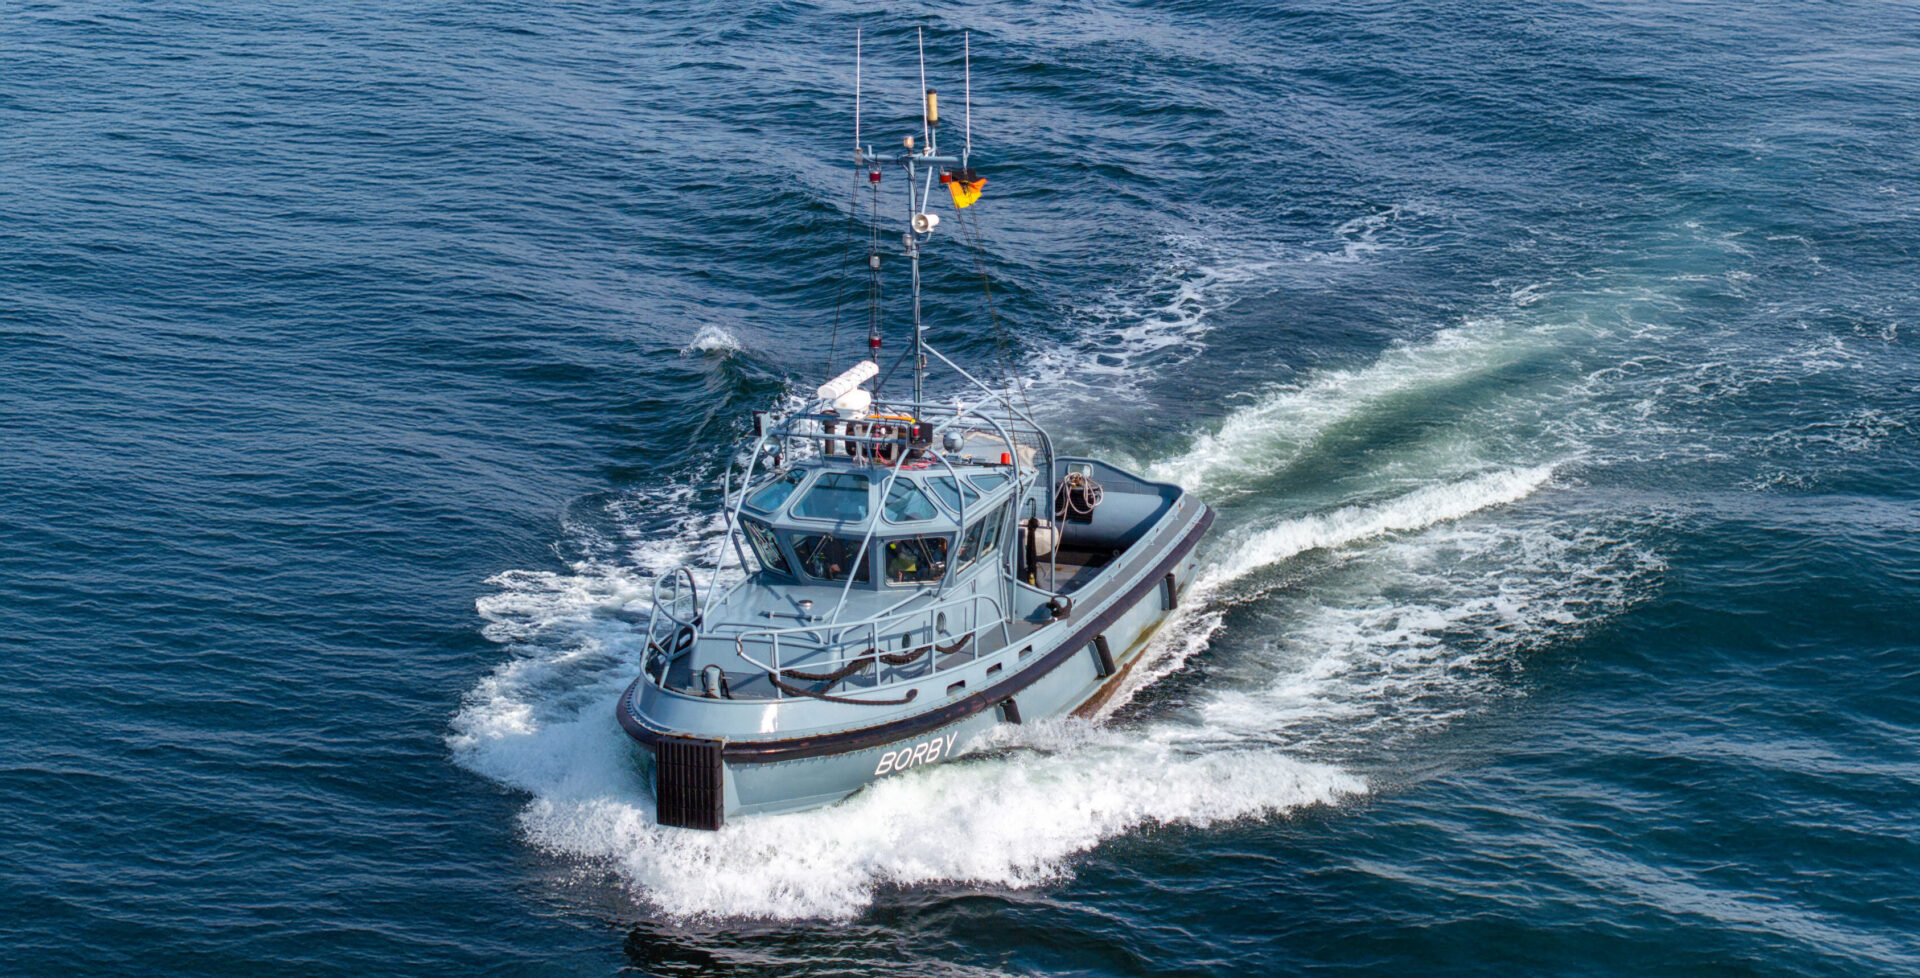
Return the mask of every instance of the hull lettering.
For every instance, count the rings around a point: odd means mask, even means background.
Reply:
[[[910,747],[903,747],[883,754],[875,768],[874,777],[933,762],[950,755],[958,734],[957,730],[943,738],[937,737]]]

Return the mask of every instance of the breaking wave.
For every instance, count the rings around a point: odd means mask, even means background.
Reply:
[[[742,347],[735,334],[723,327],[713,324],[707,324],[702,326],[695,336],[682,350],[682,354],[707,353],[717,353],[726,354],[740,351]]]
[[[1393,499],[1283,520],[1241,538],[1223,551],[1216,548],[1176,614],[1172,615],[1118,694],[1102,710],[1108,716],[1126,704],[1134,693],[1168,675],[1205,648],[1226,621],[1223,599],[1231,597],[1237,604],[1260,595],[1231,595],[1230,588],[1257,572],[1307,552],[1353,546],[1396,532],[1421,530],[1524,499],[1551,480],[1554,465],[1499,470],[1456,483],[1425,487]]]

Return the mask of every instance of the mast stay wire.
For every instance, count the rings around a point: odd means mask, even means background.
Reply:
[[[1013,390],[1018,390],[1024,412],[1031,418],[1032,411],[1025,383],[1021,380],[1006,335],[1004,325],[997,314],[990,282],[982,258],[983,249],[977,215],[969,215],[966,209],[956,207],[956,215],[966,236],[974,267],[981,280],[996,343],[1005,371],[1004,377],[1008,386],[1007,398],[1010,405]],[[971,70],[970,31],[963,31],[964,123],[963,168],[971,162]]]
[[[975,269],[981,280],[996,344],[1006,374],[1009,402],[1014,391],[1018,391],[1024,411],[1030,418],[1033,412],[1027,394],[1027,386],[1021,379],[1008,342],[1004,325],[997,314],[989,277],[981,258],[982,246],[977,216],[970,217],[965,209],[957,209],[959,222],[968,239],[968,246]]]
[[[825,371],[829,376],[833,375],[833,365],[837,352],[837,334],[842,315],[847,264],[850,257],[853,228],[857,222],[858,192],[859,186],[857,179],[862,167],[856,167],[856,182],[850,196],[847,231],[842,244],[842,260],[836,284],[836,307]],[[856,27],[855,102],[854,114],[856,155],[861,152],[861,70],[862,30]]]
[[[837,350],[837,334],[841,319],[848,262],[851,255],[851,245],[853,230],[858,221],[857,209],[858,201],[858,184],[856,184],[851,195],[848,213],[848,223],[842,246],[842,260],[836,284],[836,307],[826,364],[826,374],[833,376],[833,365]]]

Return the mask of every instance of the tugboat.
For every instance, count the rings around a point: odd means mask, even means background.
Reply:
[[[922,144],[883,155],[859,143],[859,53],[856,45],[856,171],[871,189],[877,216],[882,172],[904,169],[908,223],[901,239],[912,280],[911,400],[883,396],[877,301],[869,315],[869,358],[824,383],[807,403],[782,414],[755,412],[752,444],[736,491],[731,464],[721,486],[726,530],[713,566],[716,581],[731,554],[745,575],[703,597],[690,567],[678,567],[654,581],[640,673],[615,704],[663,825],[716,831],[732,816],[789,812],[835,803],[872,782],[954,758],[993,726],[1095,711],[1110,697],[1193,578],[1197,546],[1214,518],[1209,508],[1176,485],[1152,482],[1100,459],[1062,456],[1011,386],[996,391],[926,343],[920,313],[920,258],[940,222],[929,201],[936,178],[949,192],[958,218],[986,183],[970,167],[970,57],[965,148],[957,157],[938,152],[938,95],[924,85]],[[952,372],[955,384],[937,404],[925,394],[929,360]],[[872,287],[877,288],[881,254],[876,222],[867,251]]]

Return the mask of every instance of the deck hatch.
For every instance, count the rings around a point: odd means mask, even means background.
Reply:
[[[657,817],[660,825],[717,831],[723,824],[724,812],[721,743],[709,740],[673,738],[660,741],[656,749],[656,785]]]

